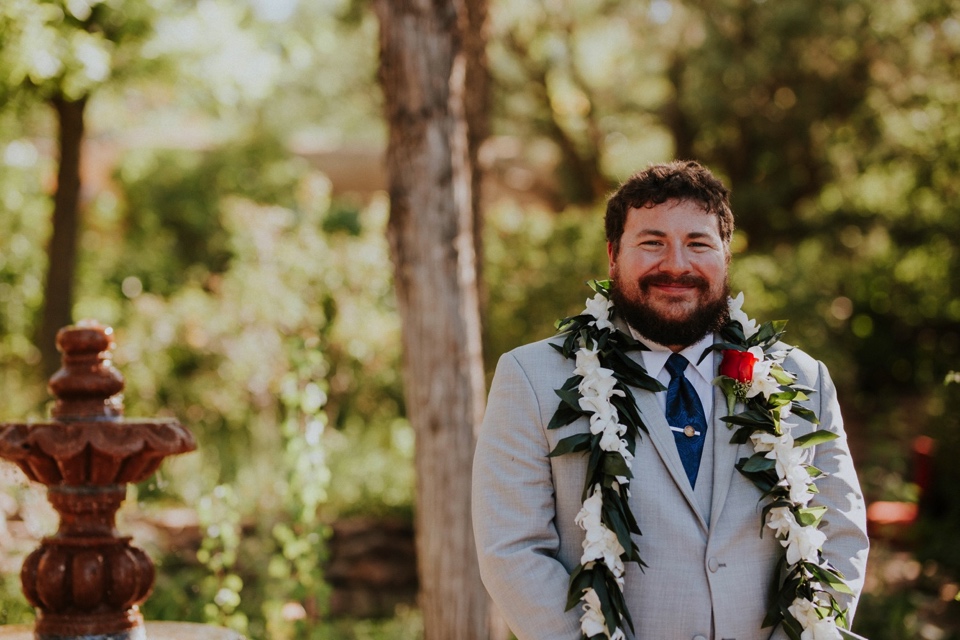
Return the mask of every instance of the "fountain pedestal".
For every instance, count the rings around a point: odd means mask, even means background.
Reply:
[[[63,355],[63,367],[50,378],[49,387],[56,399],[49,423],[0,423],[0,457],[13,461],[32,480],[48,486],[48,499],[60,516],[59,529],[26,558],[21,571],[22,591],[37,613],[34,635],[35,640],[140,640],[146,638],[146,629],[139,608],[152,590],[156,571],[148,555],[116,530],[115,515],[126,495],[126,484],[140,482],[152,476],[165,457],[194,450],[197,446],[191,434],[176,419],[124,419],[122,401],[123,377],[111,364],[112,330],[93,322],[60,329],[56,343]]]
[[[145,623],[145,632],[148,640],[245,640],[243,636],[231,630],[202,624],[177,622],[149,622]],[[0,626],[0,640],[35,640],[35,636],[32,628],[24,625]],[[108,638],[111,636],[98,636],[98,638]]]

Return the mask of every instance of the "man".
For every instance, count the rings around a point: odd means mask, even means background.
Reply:
[[[761,526],[762,492],[733,465],[754,453],[751,444],[731,444],[725,394],[713,384],[720,358],[712,351],[700,361],[729,317],[727,280],[733,222],[726,188],[706,169],[693,161],[652,166],[630,178],[609,200],[605,220],[614,326],[650,348],[629,355],[666,388],[682,375],[697,393],[704,427],[668,423],[667,392],[629,388],[649,433],[637,440],[628,505],[643,534],[633,536],[646,567],[627,562],[622,590],[636,632],[623,625],[627,637],[639,640],[786,640],[786,631],[763,626],[783,548],[772,530]],[[585,416],[561,428],[546,429],[560,401],[556,392],[573,373],[574,363],[551,346],[563,341],[556,338],[524,346],[504,355],[498,364],[477,446],[473,480],[474,525],[483,582],[518,640],[579,640],[581,605],[566,611],[570,575],[582,560],[584,531],[575,521],[583,505],[587,455],[575,453],[547,457],[562,439],[590,428]],[[852,465],[833,384],[823,365],[795,348],[782,366],[815,392],[805,404],[837,438],[815,446],[811,464],[824,472],[811,505],[828,507],[819,530],[826,534],[822,555],[843,574],[855,595],[834,594],[852,616],[862,584],[868,545],[862,494]],[[680,375],[668,363],[675,352],[684,358]]]

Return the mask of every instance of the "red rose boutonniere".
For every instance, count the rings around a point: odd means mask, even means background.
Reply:
[[[722,358],[719,368],[719,374],[732,378],[738,382],[748,384],[752,381],[753,377],[754,366],[758,359],[754,354],[749,351],[742,351],[730,349],[722,350]]]
[[[755,365],[759,360],[756,354],[749,351],[743,351],[732,349],[723,350],[718,372],[720,376],[718,383],[726,394],[728,414],[732,414],[736,402],[745,400],[754,378]]]

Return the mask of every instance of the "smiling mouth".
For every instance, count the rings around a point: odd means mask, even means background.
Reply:
[[[705,279],[691,275],[677,277],[673,277],[661,275],[652,275],[644,278],[639,283],[642,290],[648,291],[651,287],[664,293],[673,294],[681,294],[693,291],[704,291],[708,288],[708,284]]]
[[[681,291],[686,290],[695,289],[698,288],[692,285],[670,284],[654,284],[653,287],[656,288],[668,290],[676,290]]]

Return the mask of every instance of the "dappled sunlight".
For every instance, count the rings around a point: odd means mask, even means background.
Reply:
[[[329,619],[332,586],[325,581],[329,535],[343,518],[414,520],[417,436],[404,397],[401,327],[389,241],[391,192],[383,154],[389,140],[378,68],[380,26],[371,4],[346,0],[1,0],[0,13],[0,422],[44,419],[50,403],[41,330],[48,305],[50,247],[61,157],[57,103],[79,107],[83,119],[70,315],[114,326],[128,416],[176,416],[197,436],[200,451],[168,461],[155,477],[133,489],[120,519],[143,537],[161,572],[145,612],[156,619],[210,622],[241,630],[254,640],[415,640],[423,637],[424,618],[413,604],[395,605],[378,620]],[[554,321],[583,309],[584,282],[608,275],[602,215],[605,196],[636,169],[677,156],[699,159],[730,185],[737,227],[731,246],[731,291],[745,291],[751,315],[761,321],[789,318],[784,337],[826,364],[837,384],[850,444],[868,503],[898,528],[894,540],[878,535],[857,627],[875,640],[960,638],[955,598],[960,582],[958,469],[949,458],[960,444],[960,385],[942,383],[960,368],[960,65],[960,22],[951,7],[933,0],[879,5],[862,0],[699,3],[685,1],[495,0],[489,6],[487,61],[493,84],[489,136],[479,151],[483,205],[483,357],[488,379],[500,353],[554,333]],[[20,595],[17,571],[23,556],[57,525],[42,491],[0,462],[0,624],[28,621],[34,616]],[[919,435],[933,439],[934,480],[921,490],[909,448]]]

